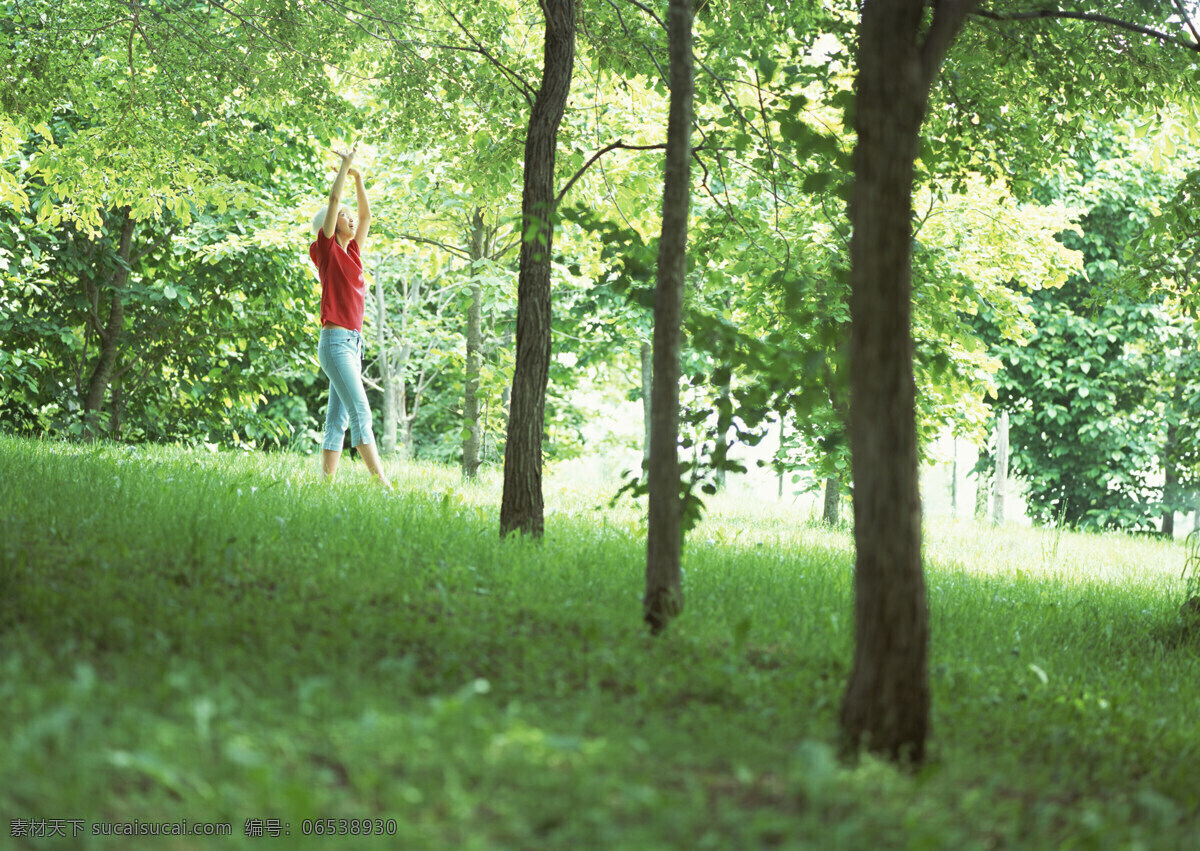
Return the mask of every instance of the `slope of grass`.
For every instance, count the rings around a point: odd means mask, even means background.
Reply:
[[[651,640],[639,622],[645,530],[634,510],[607,508],[606,493],[547,483],[548,534],[542,543],[497,538],[498,483],[461,484],[455,471],[419,465],[396,468],[397,494],[383,494],[352,467],[332,487],[321,483],[312,459],[109,446],[86,447],[0,438],[0,717],[8,745],[0,750],[0,848],[234,848],[326,846],[361,848],[1200,848],[1200,645],[1179,630],[1181,547],[1145,539],[947,525],[927,530],[926,563],[933,623],[931,763],[914,777],[869,759],[845,766],[834,757],[837,711],[852,655],[851,544],[847,534],[807,526],[781,509],[718,500],[685,554],[687,611],[665,636]],[[230,823],[227,837],[94,837],[109,821],[138,827],[183,821]],[[70,820],[58,838],[22,838],[48,819]]]

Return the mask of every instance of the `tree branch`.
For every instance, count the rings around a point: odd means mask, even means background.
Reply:
[[[353,12],[358,15],[387,25],[393,22],[382,20],[375,16],[364,14],[334,0],[321,0],[322,4],[330,8],[343,19],[363,32],[367,37],[381,41],[390,40],[374,32],[370,31],[361,22],[350,17],[346,12]]]
[[[554,204],[556,208],[571,188],[596,161],[606,153],[616,149],[633,150],[658,150],[665,149],[666,144],[630,145],[619,140],[605,147],[592,156],[566,183],[555,199]]]
[[[775,169],[776,151],[771,139],[770,122],[762,95],[761,79],[757,69],[755,69],[755,86],[760,114],[763,120],[764,132],[763,138],[767,147],[768,157],[768,174],[773,202],[775,232],[783,241],[785,253],[784,264],[784,269],[790,269],[791,252],[790,245],[780,230],[780,203],[779,188],[776,178]]]
[[[612,0],[606,0],[613,9],[617,16],[617,20],[625,34],[632,41],[636,41],[626,24],[620,10]],[[663,69],[652,52],[643,45],[643,48],[650,60],[655,66],[661,79],[665,81],[669,78]],[[629,1],[640,8],[657,21],[661,27],[665,30],[665,26],[655,13],[634,0]]]
[[[926,89],[932,86],[949,48],[958,34],[967,17],[980,0],[934,0],[934,15],[921,50],[922,70]]]
[[[408,234],[398,234],[397,238],[413,242],[431,245],[440,248],[457,257],[468,260],[470,259],[469,254],[450,244],[420,236]]]
[[[167,243],[173,239],[177,232],[177,226],[171,226],[162,235],[153,242],[145,246],[140,250],[131,254],[129,261],[130,266],[135,265],[144,258],[161,248]]]
[[[640,9],[657,23],[661,29],[665,32],[667,31],[667,26],[660,16],[647,6],[637,0],[624,0]]]
[[[528,104],[532,109],[536,93],[534,89],[514,71],[497,60],[474,36],[459,19],[449,7],[443,4],[443,8],[463,33],[474,45],[476,50],[505,76],[510,80],[526,100]]]
[[[1002,22],[1045,19],[1069,19],[1104,24],[1148,36],[1165,43],[1200,52],[1200,40],[1191,43],[1154,29],[1130,22],[1104,15],[1052,9],[1008,14],[995,13],[989,10],[976,10],[973,14],[988,19]]]
[[[253,22],[246,16],[239,14],[219,0],[205,0],[209,5],[241,23],[244,29],[250,32],[257,33],[268,41],[283,49],[283,52],[297,55],[324,66],[332,67],[349,77],[359,80],[364,80],[368,79],[317,56],[302,51],[274,36]]]
[[[1197,44],[1200,44],[1200,35],[1187,12],[1186,8],[1181,0],[1174,0],[1175,5],[1191,33]]]

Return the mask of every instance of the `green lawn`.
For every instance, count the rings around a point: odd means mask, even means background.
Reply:
[[[851,767],[836,760],[837,712],[852,652],[850,539],[773,508],[719,499],[685,551],[686,612],[662,638],[651,639],[640,622],[645,533],[636,512],[607,508],[607,494],[547,483],[547,539],[498,541],[497,483],[463,485],[454,470],[419,465],[395,469],[396,494],[381,493],[354,464],[333,487],[319,482],[314,459],[145,447],[91,447],[0,438],[0,731],[0,847],[196,849],[316,846],[419,849],[579,849],[1200,848],[1200,640],[1180,632],[1182,546],[1147,539],[949,525],[927,529],[926,566],[933,620],[934,713],[929,765],[914,776],[869,759]],[[174,822],[229,822],[230,837],[93,837],[108,822]],[[12,834],[56,818],[68,838],[25,839]],[[384,830],[385,836],[316,837],[328,818],[336,831]]]

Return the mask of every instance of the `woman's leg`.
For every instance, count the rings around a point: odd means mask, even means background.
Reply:
[[[361,379],[361,336],[353,332],[340,331],[338,344],[329,348],[328,365],[322,364],[331,381],[331,389],[335,391],[348,416],[352,444],[359,453],[372,476],[385,486],[390,487],[375,445],[370,408]]]
[[[369,471],[380,483],[390,490],[391,488],[390,482],[384,472],[380,456],[374,443],[368,444],[361,444],[355,447],[359,453]]]
[[[338,371],[335,365],[336,353],[339,342],[330,332],[322,330],[318,351],[318,359],[322,369],[330,380],[330,386],[322,444],[322,469],[326,479],[331,479],[335,476],[343,448],[345,432],[349,423],[349,412],[339,394],[332,374]]]

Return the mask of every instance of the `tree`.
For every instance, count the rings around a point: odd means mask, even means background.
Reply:
[[[853,226],[851,245],[850,435],[854,483],[855,575],[855,657],[841,712],[842,728],[852,750],[862,746],[895,759],[923,760],[929,718],[928,646],[929,618],[921,561],[921,525],[911,329],[911,216],[914,170],[930,89],[947,50],[974,4],[968,0],[936,2],[928,29],[924,30],[924,0],[878,0],[864,4],[859,36],[856,111],[855,184],[849,213]]]
[[[550,366],[552,313],[550,292],[555,210],[554,181],[558,131],[570,89],[575,54],[576,0],[541,0],[545,28],[542,82],[532,105],[525,144],[516,336],[516,351],[504,465],[504,481],[500,517],[500,535],[516,531],[539,537],[543,533],[542,450],[546,390]]]
[[[10,272],[0,271],[0,339],[8,357],[39,366],[17,396],[9,396],[11,420],[56,435],[100,434],[117,439],[233,442],[242,445],[286,445],[307,429],[308,410],[287,386],[306,372],[306,340],[315,321],[308,310],[309,278],[296,274],[296,253],[291,232],[277,242],[276,213],[293,222],[291,215],[259,206],[233,209],[224,217],[202,213],[186,230],[173,220],[136,222],[113,215],[115,234],[103,229],[92,238],[67,225],[52,228],[6,210],[0,218],[0,258],[17,258]],[[126,265],[121,262],[126,228],[130,238]]]
[[[855,186],[850,213],[854,227],[851,245],[851,441],[855,489],[855,660],[842,708],[842,726],[849,748],[866,747],[895,759],[922,760],[929,717],[927,654],[929,627],[920,551],[921,538],[914,414],[911,333],[911,209],[914,162],[920,151],[919,132],[928,107],[930,91],[946,53],[977,3],[972,0],[938,0],[927,22],[922,0],[880,0],[863,4],[859,34],[856,115]],[[1115,19],[1094,15],[1054,11],[1011,15],[1006,19],[1083,17],[1121,26]],[[1154,38],[1163,35],[1135,25],[1132,29]],[[1115,40],[1115,50],[1129,52],[1127,40]],[[1133,16],[1145,13],[1134,3]],[[1189,45],[1200,51],[1198,38]]]
[[[654,318],[650,464],[648,477],[649,499],[646,581],[643,612],[652,632],[659,633],[682,611],[681,552],[683,535],[678,452],[679,421],[678,406],[681,334],[684,282],[687,266],[687,239],[689,210],[692,109],[692,10],[690,0],[671,0],[668,15],[670,67],[670,98],[664,176],[662,231],[659,246]]]
[[[1061,240],[1079,251],[1085,265],[1061,289],[1034,292],[1031,317],[1036,329],[1027,339],[999,344],[995,349],[1005,362],[997,405],[1013,417],[1014,470],[1026,480],[1029,512],[1035,521],[1095,529],[1151,530],[1162,515],[1168,524],[1180,502],[1178,477],[1190,478],[1186,463],[1177,466],[1180,430],[1195,414],[1188,386],[1188,347],[1179,315],[1171,315],[1169,289],[1125,286],[1127,256],[1155,226],[1154,210],[1167,207],[1171,183],[1182,174],[1160,158],[1158,134],[1137,139],[1135,126],[1146,126],[1138,119],[1091,125],[1089,150],[1075,152],[1071,170],[1044,180],[1037,190],[1083,208],[1079,228],[1063,232]],[[1183,268],[1173,243],[1157,240],[1153,264],[1161,269]],[[1165,474],[1167,487],[1156,483]]]
[[[481,461],[481,448],[482,440],[478,394],[481,368],[483,295],[481,286],[474,276],[474,266],[492,253],[492,247],[489,243],[489,232],[485,227],[482,210],[476,207],[471,217],[470,234],[470,256],[473,280],[470,286],[470,304],[468,308],[466,328],[466,353],[463,416],[462,470],[464,478],[471,479],[476,477]]]

